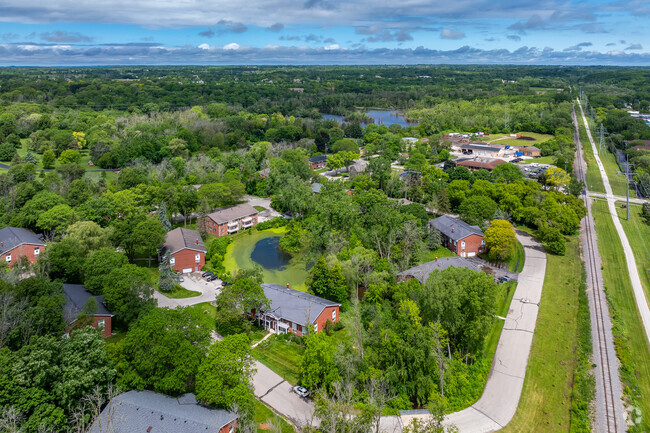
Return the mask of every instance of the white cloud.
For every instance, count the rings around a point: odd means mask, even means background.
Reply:
[[[328,45],[322,48],[327,51],[332,50],[339,50],[340,48],[341,47],[337,44],[330,44],[332,45]]]
[[[457,30],[449,29],[446,28],[441,31],[440,36],[441,38],[446,39],[451,39],[455,40],[465,38],[465,34],[462,32]]]
[[[201,43],[203,44],[198,45],[198,48],[204,50],[208,50],[210,49],[210,45],[206,43]]]
[[[238,50],[240,47],[240,45],[236,43],[229,43],[223,47],[223,50]]]

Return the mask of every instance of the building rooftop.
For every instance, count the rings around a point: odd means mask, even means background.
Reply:
[[[236,206],[221,208],[216,210],[207,216],[216,222],[216,223],[221,224],[228,222],[232,220],[240,218],[257,214],[258,212],[254,207],[247,203],[236,205]]]
[[[6,227],[0,230],[0,254],[13,249],[22,244],[46,245],[41,236],[38,235],[29,230],[13,227]]]
[[[195,394],[185,394],[176,398],[149,391],[137,391],[133,390],[120,395],[112,399],[110,404],[102,411],[99,421],[95,421],[88,433],[102,433],[106,431],[106,426],[109,414],[111,418],[111,433],[194,433],[198,432],[217,433],[225,426],[237,419],[237,414],[226,410],[209,408],[198,405]],[[98,428],[100,421],[103,429]]]
[[[322,162],[327,160],[327,155],[318,155],[309,158],[309,162],[314,163]]]
[[[262,284],[266,296],[269,300],[271,305],[269,310],[265,311],[266,314],[287,320],[293,323],[304,325],[314,323],[320,314],[326,307],[335,306],[340,306],[340,304],[303,292],[288,288],[284,286],[276,284]]]
[[[203,252],[207,252],[207,250],[198,231],[182,228],[176,228],[167,233],[165,242],[161,250],[162,255],[167,251],[168,251],[172,254],[183,249],[188,249]]]
[[[473,158],[459,158],[453,161],[458,165],[476,169],[484,168],[490,171],[499,165],[505,163],[505,161],[501,159],[485,158],[480,158],[477,157]]]
[[[432,271],[436,270],[443,270],[452,267],[457,267],[468,268],[473,270],[480,271],[481,269],[468,259],[461,257],[442,257],[430,262],[425,263],[407,270],[397,273],[398,277],[404,277],[411,276],[418,279],[423,285]]]
[[[90,298],[93,297],[97,300],[97,311],[96,315],[101,316],[114,316],[106,307],[103,296],[95,296],[86,290],[84,286],[80,284],[63,284],[63,285],[66,300],[66,304],[64,308],[67,317],[70,319],[69,322],[73,322],[82,310],[83,307]]]
[[[498,152],[502,150],[503,149],[499,147],[489,146],[489,145],[485,143],[475,144],[470,143],[468,144],[463,144],[461,145],[461,149],[475,150],[481,150],[494,152]]]
[[[445,215],[429,221],[429,226],[438,229],[442,234],[455,241],[460,240],[470,235],[475,234],[481,236],[485,236],[478,226],[472,226],[461,220]]]

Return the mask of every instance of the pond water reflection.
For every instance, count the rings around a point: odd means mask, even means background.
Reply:
[[[261,239],[256,243],[250,257],[254,261],[266,269],[283,270],[289,263],[292,257],[281,249],[279,245],[280,236],[274,236]]]

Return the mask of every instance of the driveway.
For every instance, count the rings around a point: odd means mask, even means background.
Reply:
[[[526,258],[523,270],[519,275],[518,282],[498,344],[489,376],[483,394],[477,403],[461,411],[450,414],[445,417],[445,424],[456,425],[461,433],[485,433],[499,430],[508,424],[516,412],[521,394],[534,333],[546,268],[546,256],[541,245],[533,238],[518,231],[517,237],[523,246]],[[427,418],[431,415],[408,411],[401,412],[403,425],[408,425],[413,418]]]
[[[265,207],[264,211],[259,212],[258,217],[258,222],[263,222],[270,219],[281,216],[281,214],[271,207],[271,202],[270,198],[264,198],[247,195],[242,198],[253,207],[258,206]]]
[[[313,401],[309,399],[305,399],[297,395],[292,389],[292,385],[267,367],[256,360],[254,366],[257,370],[253,379],[254,393],[257,398],[267,404],[284,417],[288,419],[301,429],[309,425],[319,426],[320,422],[314,418],[314,408]]]
[[[165,307],[174,308],[180,306],[188,306],[206,302],[211,302],[215,301],[217,294],[220,292],[222,281],[218,279],[208,283],[204,278],[201,277],[201,272],[194,272],[192,273],[183,275],[184,281],[180,283],[183,288],[202,293],[197,297],[175,299],[167,297],[158,291],[154,291],[154,297],[157,301],[159,307]]]

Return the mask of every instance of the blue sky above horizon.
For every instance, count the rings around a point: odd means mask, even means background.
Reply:
[[[0,66],[152,64],[325,64],[498,63],[519,64],[650,65],[650,33],[646,28],[650,12],[650,3],[638,0],[523,0],[516,3],[496,0],[460,0],[447,2],[418,0],[387,1],[365,0],[350,2],[335,0],[254,0],[228,2],[223,0],[105,0],[101,2],[61,0],[4,0],[0,6]]]

